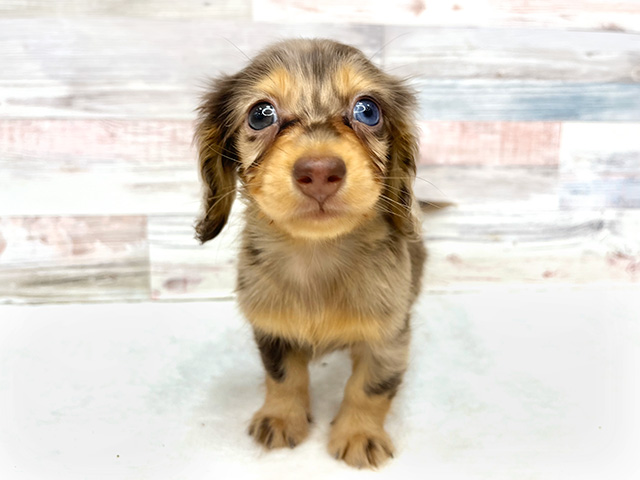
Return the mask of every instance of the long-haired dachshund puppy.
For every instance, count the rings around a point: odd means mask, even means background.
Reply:
[[[266,373],[266,400],[251,421],[249,433],[266,448],[294,447],[306,438],[311,420],[308,361],[335,349],[350,349],[353,367],[339,411],[332,422],[329,453],[355,467],[376,467],[393,455],[393,445],[382,425],[407,367],[410,330],[410,309],[419,292],[425,255],[413,190],[417,144],[413,112],[416,102],[413,93],[399,80],[379,70],[356,48],[327,40],[289,40],[266,49],[239,73],[217,79],[200,106],[196,134],[202,179],[205,187],[204,213],[196,225],[197,238],[203,243],[217,236],[228,219],[237,186],[246,205],[236,288],[239,307],[252,326]]]

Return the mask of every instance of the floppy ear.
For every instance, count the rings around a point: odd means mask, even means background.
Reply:
[[[197,239],[202,243],[215,238],[226,224],[236,193],[237,169],[239,162],[233,136],[232,101],[236,77],[226,76],[215,81],[211,92],[207,93],[198,109],[199,115],[194,137],[194,141],[198,147],[199,163],[201,178],[204,185],[203,213],[197,222],[195,227]]]
[[[402,85],[397,88],[389,123],[391,138],[390,146],[388,176],[384,194],[389,200],[387,209],[392,212],[391,218],[394,225],[402,234],[409,236],[416,236],[420,230],[420,221],[416,214],[417,208],[417,202],[414,196],[413,187],[416,171],[416,160],[418,156],[418,138],[413,113],[416,103],[416,99],[412,92]]]

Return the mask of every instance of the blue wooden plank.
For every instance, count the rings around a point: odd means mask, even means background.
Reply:
[[[414,79],[412,83],[419,94],[421,120],[518,121],[640,121],[640,84],[606,83],[577,83],[542,81],[458,80],[440,80]]]

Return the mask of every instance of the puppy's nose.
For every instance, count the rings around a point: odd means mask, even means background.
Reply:
[[[338,157],[311,157],[302,157],[297,160],[294,165],[292,174],[294,182],[302,193],[316,200],[321,204],[328,198],[336,193],[342,185],[346,172],[346,166],[343,160]]]

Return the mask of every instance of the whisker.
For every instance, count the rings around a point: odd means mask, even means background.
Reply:
[[[217,198],[215,202],[207,209],[204,215],[204,218],[208,217],[211,212],[220,202],[231,194],[235,194],[236,191],[235,186],[234,188],[229,190],[228,192]]]
[[[446,197],[448,197],[448,195],[446,194],[440,189],[432,182],[424,178],[417,176],[415,176],[415,178],[424,182],[427,183],[433,187],[440,193]]]
[[[412,211],[411,210],[410,207],[407,206],[395,200],[394,200],[383,194],[381,194],[379,198],[382,200],[389,202],[393,205],[395,205],[408,212]]]
[[[229,43],[237,50],[249,61],[251,61],[251,58],[243,51],[232,41],[228,38],[224,37],[222,38],[227,41]]]
[[[383,44],[382,47],[373,54],[367,59],[372,62],[373,57],[374,57],[383,51],[387,46],[395,41],[400,38],[407,35],[411,34],[413,32],[407,32],[400,34]]]

